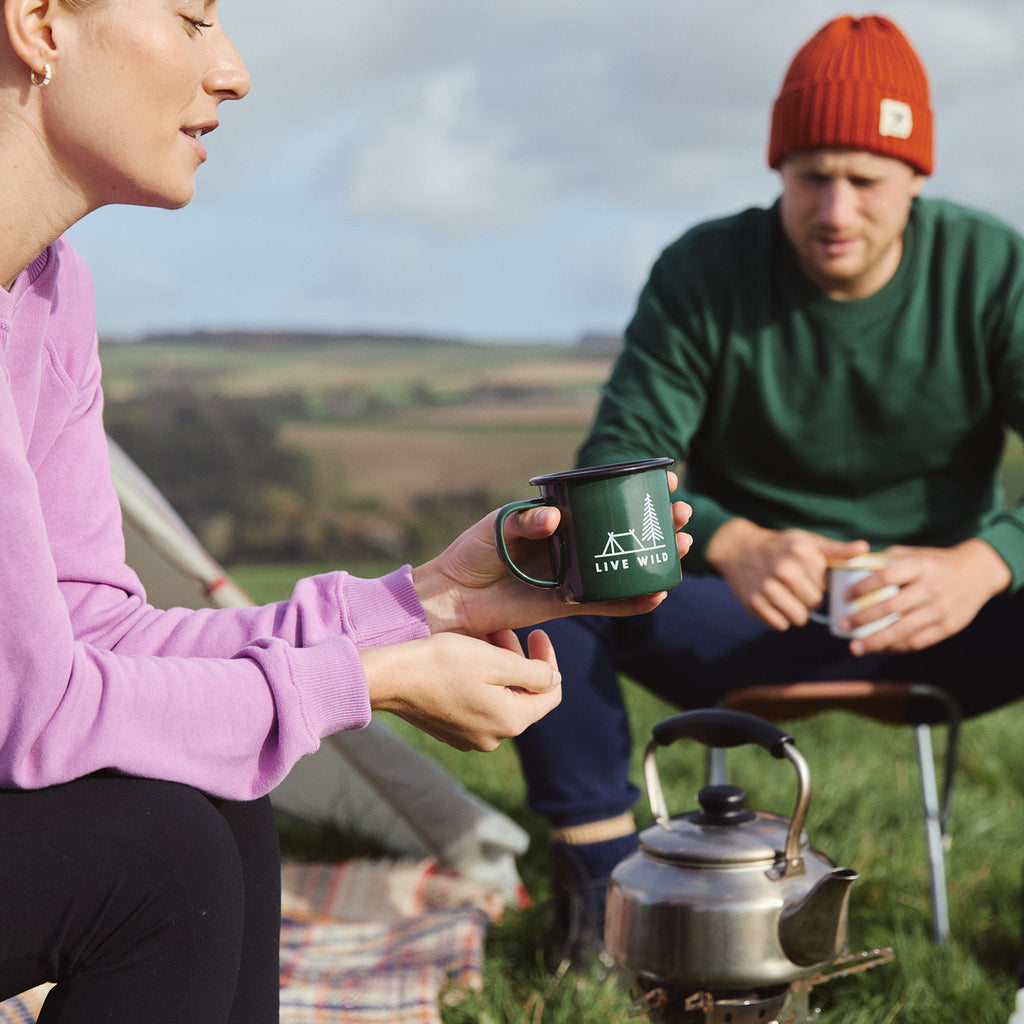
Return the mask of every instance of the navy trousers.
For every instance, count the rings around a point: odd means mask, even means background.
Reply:
[[[813,623],[783,632],[772,630],[741,607],[721,577],[684,575],[682,582],[653,613],[629,618],[579,616],[553,621],[541,627],[552,637],[562,677],[562,704],[516,739],[531,808],[557,827],[598,821],[629,810],[640,794],[629,781],[630,733],[619,685],[619,672],[682,709],[715,705],[733,688],[764,683],[857,678],[926,682],[942,687],[958,699],[967,716],[977,715],[1024,697],[1024,591],[990,600],[968,629],[927,650],[908,654],[851,656],[847,642],[830,635],[826,626]]]
[[[0,1000],[44,982],[55,982],[39,1018],[40,1024],[126,1024],[276,1024],[279,1016],[280,857],[276,825],[268,798],[244,804],[215,799],[182,785],[103,773],[39,791],[0,790]]]

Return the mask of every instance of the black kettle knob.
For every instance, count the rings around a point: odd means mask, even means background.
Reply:
[[[702,810],[693,814],[691,820],[697,824],[725,826],[736,825],[753,820],[756,816],[754,811],[745,808],[747,793],[742,788],[732,785],[714,785],[702,788],[698,794],[698,800]]]

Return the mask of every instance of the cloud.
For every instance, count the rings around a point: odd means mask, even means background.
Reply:
[[[489,336],[570,336],[582,329],[621,327],[656,250],[694,221],[773,198],[777,184],[765,161],[770,106],[792,53],[827,19],[849,8],[816,0],[685,2],[665,0],[527,0],[492,5],[473,0],[314,0],[283,13],[277,0],[240,0],[220,10],[253,75],[250,97],[222,107],[222,127],[209,139],[210,161],[199,171],[197,197],[186,211],[159,216],[141,210],[99,215],[74,230],[96,276],[101,327],[118,332],[180,324],[211,326],[395,326]],[[1024,5],[1017,0],[890,0],[885,9],[908,33],[930,70],[937,121],[937,173],[927,190],[985,207],[1024,228],[1024,202],[1015,183],[1024,148],[1017,126],[1024,89]],[[128,238],[134,258],[123,259]]]
[[[348,216],[399,221],[439,235],[481,233],[540,215],[568,197],[589,194],[613,202],[671,202],[678,192],[711,190],[732,162],[761,170],[771,101],[790,55],[825,18],[820,3],[789,3],[782,18],[777,7],[756,3],[681,4],[658,0],[546,0],[523,0],[513,5],[482,5],[474,1],[389,0],[388,4],[357,0],[326,31],[315,33],[312,53],[318,67],[334,64],[303,97],[298,116],[327,129],[331,116],[349,124],[314,179],[316,187],[334,191],[338,210]],[[935,3],[931,1],[890,4],[930,63],[937,65],[936,100],[959,113],[963,96],[1021,79],[1018,29],[1024,29],[1023,13],[1009,3]]]

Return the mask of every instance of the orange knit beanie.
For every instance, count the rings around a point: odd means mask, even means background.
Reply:
[[[926,72],[916,52],[897,26],[882,16],[867,16],[859,19],[846,15],[829,22],[798,51],[788,70],[773,108],[768,159],[769,166],[777,169],[785,156],[793,151],[821,147],[850,147],[900,159],[927,175],[933,170],[933,123]]]

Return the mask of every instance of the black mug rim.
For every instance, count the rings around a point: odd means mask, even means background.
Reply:
[[[543,486],[554,483],[566,483],[600,479],[626,475],[639,471],[668,467],[675,463],[675,459],[669,456],[649,459],[580,468],[547,474],[530,478],[529,483],[535,486]]]

